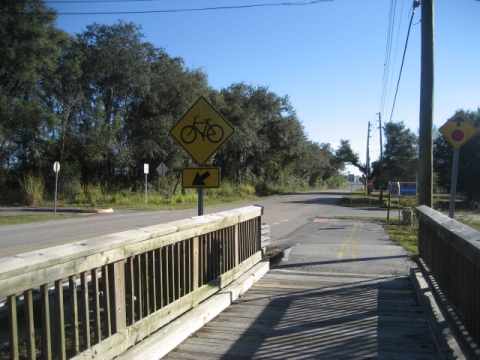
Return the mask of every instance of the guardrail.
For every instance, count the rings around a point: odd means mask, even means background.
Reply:
[[[480,232],[458,222],[426,206],[420,206],[416,209],[419,222],[419,253],[421,258],[433,277],[441,292],[458,317],[471,338],[476,344],[467,345],[474,348],[480,347]]]
[[[232,211],[197,217],[99,237],[0,259],[0,298],[6,298],[7,321],[1,319],[0,338],[8,338],[8,349],[1,348],[2,357],[35,359],[39,357],[45,359],[90,358],[109,359],[121,354],[217,292],[239,277],[261,260],[261,207],[251,206]]]

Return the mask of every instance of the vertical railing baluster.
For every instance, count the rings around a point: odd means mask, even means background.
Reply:
[[[81,293],[82,315],[82,326],[84,342],[83,350],[91,348],[90,327],[89,301],[88,280],[88,273],[83,271],[80,275],[81,285]]]
[[[125,328],[126,324],[126,315],[125,288],[125,272],[124,261],[120,260],[108,265],[110,267],[109,272],[110,279],[109,280],[110,294],[112,302],[111,308],[112,312],[112,330],[114,334]]]
[[[136,255],[135,258],[135,268],[134,266],[135,273],[134,277],[135,281],[135,293],[136,299],[135,303],[136,315],[136,319],[139,320],[143,318],[143,300],[142,269],[142,265],[141,255]]]
[[[42,335],[41,342],[42,346],[41,353],[43,359],[52,359],[51,336],[50,308],[49,294],[48,289],[48,283],[40,286],[41,305],[42,325]]]
[[[80,350],[79,339],[79,333],[78,310],[78,305],[76,277],[77,276],[73,275],[69,277],[70,306],[71,324],[71,332],[70,336],[71,342],[71,346],[74,354],[78,354]]]
[[[7,297],[8,309],[9,333],[9,337],[10,359],[19,359],[18,336],[18,324],[17,320],[18,320],[17,316],[16,295],[12,295]]]
[[[150,292],[151,302],[150,300],[151,307],[151,311],[152,313],[156,311],[157,309],[156,288],[156,278],[155,263],[156,265],[155,251],[153,250],[149,252],[150,254],[150,268],[149,272],[150,276]]]
[[[24,291],[24,312],[25,326],[27,351],[26,355],[28,359],[32,360],[36,358],[35,339],[34,319],[33,306],[33,299],[32,290],[31,289]]]
[[[200,270],[201,265],[200,242],[200,241],[199,237],[194,237],[192,243],[192,263],[191,282],[192,280],[191,286],[191,290],[196,290],[201,284],[201,268]]]
[[[98,268],[94,268],[91,272],[92,291],[93,291],[92,297],[93,301],[93,319],[94,333],[95,335],[94,340],[96,344],[100,342],[102,338],[101,319],[100,291],[99,284],[99,273]]]
[[[55,281],[55,312],[54,317],[56,320],[56,325],[54,330],[56,334],[54,338],[56,342],[56,346],[55,347],[56,351],[55,355],[56,359],[62,360],[66,359],[66,347],[65,342],[66,338],[65,333],[64,303],[63,283],[61,279]]]
[[[109,284],[110,280],[109,271],[109,267],[110,266],[106,265],[102,267],[102,278],[103,300],[103,310],[104,318],[105,326],[104,324],[105,330],[105,337],[107,338],[112,335],[112,324],[111,313],[110,286]]]
[[[149,253],[147,252],[143,254],[142,274],[143,285],[144,291],[143,298],[144,302],[143,305],[145,316],[148,316],[150,313],[150,287],[149,276],[150,278],[149,269]]]

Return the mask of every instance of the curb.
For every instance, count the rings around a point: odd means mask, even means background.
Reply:
[[[100,214],[113,213],[114,211],[112,208],[98,209],[71,208],[57,208],[55,212],[66,213],[87,213]],[[0,212],[4,211],[9,212],[33,212],[31,213],[38,212],[54,212],[54,208],[22,208],[18,207],[10,208],[5,208],[0,206]]]
[[[112,213],[114,212],[112,208],[107,208],[109,209],[88,209],[80,211],[83,213],[92,213],[101,214]],[[57,210],[58,212],[58,209]]]

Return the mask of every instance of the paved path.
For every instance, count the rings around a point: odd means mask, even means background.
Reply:
[[[293,244],[283,261],[274,268],[229,308],[169,354],[166,359],[365,359],[378,358],[401,359],[436,359],[440,358],[409,276],[411,268],[416,267],[403,249],[391,242],[380,224],[370,222],[343,220],[319,221],[306,224],[295,231],[283,242]]]

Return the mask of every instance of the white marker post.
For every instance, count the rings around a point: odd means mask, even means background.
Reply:
[[[56,209],[57,197],[58,179],[58,173],[60,169],[60,164],[58,161],[54,163],[53,168],[53,169],[55,173],[55,183],[54,202],[54,215],[56,215]]]
[[[149,164],[144,164],[145,183],[145,205],[147,205],[147,189],[148,185],[147,180],[147,176],[149,172]]]

